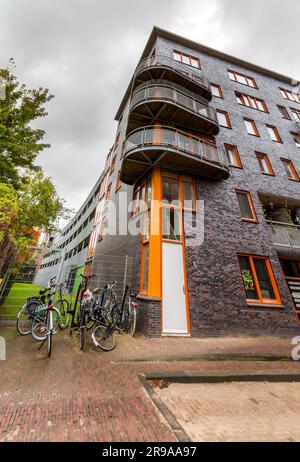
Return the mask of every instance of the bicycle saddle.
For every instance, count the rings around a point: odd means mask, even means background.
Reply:
[[[91,291],[95,294],[98,294],[100,292],[100,288],[95,288]]]

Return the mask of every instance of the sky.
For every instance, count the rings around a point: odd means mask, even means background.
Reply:
[[[6,67],[10,58],[14,58],[17,67],[13,70],[20,81],[31,88],[41,87],[48,88],[55,97],[47,104],[48,116],[35,124],[46,131],[45,141],[50,143],[52,147],[40,153],[37,162],[52,179],[60,195],[65,198],[69,207],[78,209],[88,194],[101,172],[107,154],[114,141],[116,129],[115,114],[151,31],[154,25],[217,49],[300,80],[299,39],[300,0],[289,0],[285,6],[282,0],[84,0],[0,0],[0,67]]]

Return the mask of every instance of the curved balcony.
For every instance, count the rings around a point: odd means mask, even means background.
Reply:
[[[163,123],[174,124],[180,128],[199,131],[211,135],[217,135],[220,129],[215,109],[209,107],[199,98],[195,98],[195,94],[170,82],[160,81],[155,81],[138,86],[134,91],[131,98],[131,103],[127,131],[129,132],[146,124],[151,126],[157,120]]]
[[[209,81],[203,76],[201,70],[177,61],[170,57],[159,54],[154,56],[143,59],[138,65],[134,74],[133,89],[141,82],[154,79],[166,79],[179,84],[195,92],[209,101],[213,98]]]
[[[214,179],[226,179],[229,175],[229,170],[225,151],[211,144],[205,143],[201,139],[170,127],[163,127],[159,128],[152,126],[148,126],[131,132],[127,137],[124,144],[123,159],[120,177],[121,181],[127,184],[133,185],[154,167],[160,167],[166,169],[197,176],[203,176],[210,177]]]
[[[300,261],[300,226],[292,224],[273,221],[266,221],[269,225],[270,236],[277,253],[280,257],[292,259]]]

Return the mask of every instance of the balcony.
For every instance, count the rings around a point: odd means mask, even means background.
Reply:
[[[153,125],[157,119],[163,123],[174,124],[180,128],[199,131],[211,135],[217,135],[220,129],[215,109],[211,108],[200,98],[196,98],[194,93],[168,81],[151,81],[137,87],[132,94],[129,118],[127,128],[128,132],[145,125]]]
[[[225,151],[211,144],[203,142],[201,139],[170,127],[163,127],[159,128],[152,126],[148,126],[131,132],[127,137],[124,144],[123,159],[120,177],[121,181],[127,184],[132,185],[137,182],[155,166],[195,176],[202,176],[209,177],[213,179],[225,179],[229,177],[229,171]]]
[[[179,62],[170,57],[159,54],[154,56],[146,58],[139,63],[135,71],[133,83],[133,89],[142,82],[154,79],[166,79],[183,86],[188,89],[195,92],[200,96],[204,97],[206,100],[211,101],[212,95],[210,84],[208,80],[202,74],[201,70]]]
[[[296,260],[300,260],[300,226],[278,222],[267,221],[269,228],[272,241],[277,253],[280,257],[292,259]]]

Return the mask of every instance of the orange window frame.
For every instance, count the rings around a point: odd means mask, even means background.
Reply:
[[[264,153],[256,152],[256,156],[259,163],[260,169],[261,169],[261,173],[267,175],[271,176],[275,176],[273,169],[269,160],[268,155]],[[263,171],[261,165],[259,161],[259,159],[264,159],[266,163],[268,170],[268,172]]]
[[[237,99],[241,101],[242,102],[238,102],[238,104],[263,112],[269,113],[269,111],[265,102],[263,99],[257,98],[243,93],[237,92],[235,92]],[[262,104],[263,108],[264,109],[259,108],[258,102]],[[245,103],[246,99],[248,102],[248,104]]]
[[[115,190],[116,192],[121,188],[122,184],[121,180],[120,179],[120,170],[118,173],[116,185],[116,190]]]
[[[293,137],[294,141],[297,147],[300,147],[300,135],[299,133],[291,132],[290,132]],[[297,146],[298,143],[299,146]]]
[[[237,72],[231,69],[228,69],[228,73],[229,73],[233,74],[234,78],[234,80],[231,79],[229,75],[230,80],[234,81],[242,85],[244,85],[253,88],[258,89],[258,87],[256,81],[253,77],[248,76],[248,75]],[[245,78],[247,82],[247,84],[243,83],[238,81],[237,76],[238,75]],[[254,86],[249,84],[249,81],[253,81],[251,82],[255,85]]]
[[[249,133],[248,128],[247,130],[247,126],[245,123],[247,132],[250,136],[253,136],[260,137],[260,135],[255,122],[253,119],[245,118],[244,117],[244,121],[247,122],[251,123],[252,126],[255,133],[253,134],[254,133]]]
[[[241,169],[243,168],[239,152],[237,146],[228,144],[225,144],[225,149],[228,160],[228,165],[235,168],[239,168]],[[237,160],[237,164],[231,164],[229,160],[228,151],[229,149],[233,151],[236,159]]]
[[[282,305],[282,301],[276,281],[275,277],[270,261],[269,257],[257,256],[250,255],[246,254],[237,254],[237,257],[248,257],[250,266],[256,291],[258,296],[258,300],[248,299],[246,297],[246,300],[249,305],[254,304],[252,305],[257,305],[257,301],[261,304],[268,305]],[[273,292],[274,290],[275,299],[264,299],[262,296],[256,271],[254,263],[254,260],[261,260],[265,261],[266,266],[268,274],[272,286]],[[239,267],[241,272],[240,262],[238,258]],[[244,283],[242,278],[242,279],[243,287],[245,291]],[[241,278],[242,276],[242,271],[241,273]]]
[[[288,175],[289,180],[294,181],[295,181],[299,182],[300,180],[299,174],[297,173],[296,168],[295,168],[293,163],[290,159],[282,158],[281,159],[282,163],[284,164],[288,164],[291,169],[291,170],[293,174],[293,178],[292,178],[289,176]]]
[[[116,156],[114,156],[112,160],[110,170],[110,174],[112,174],[114,172],[116,164]]]
[[[173,59],[184,64],[190,65],[192,67],[196,68],[201,69],[201,63],[199,58],[195,56],[184,53],[176,49],[173,49]],[[184,63],[183,60],[183,56],[187,57],[189,60],[190,64]],[[180,61],[175,58],[174,55],[176,54],[180,55]],[[194,66],[192,63],[192,60],[198,63],[198,66]]]
[[[252,198],[251,193],[248,191],[237,189],[236,190],[235,189],[236,195],[241,194],[245,195],[247,198],[251,211],[253,218],[249,218],[241,216],[241,220],[245,222],[258,223],[257,215],[255,209]],[[239,202],[238,205],[239,207]],[[241,210],[240,211],[242,214]]]
[[[221,125],[219,121],[220,126],[224,127],[225,128],[232,129],[232,128],[228,112],[226,111],[221,110],[217,109],[217,113],[220,114],[218,113],[225,115],[226,121],[227,121],[227,125]]]
[[[217,89],[218,91],[218,95],[214,95],[213,93],[213,97],[214,96],[221,99],[225,99],[224,98],[221,86],[219,84],[211,83],[211,87],[213,87]]]
[[[277,140],[278,141],[273,140],[272,138],[270,139],[274,142],[277,142],[282,144],[283,142],[281,138],[278,130],[277,127],[272,125],[266,124],[266,127],[273,130],[274,133]],[[269,132],[268,130],[268,132],[270,136],[271,137],[270,133]]]
[[[112,184],[110,183],[107,188],[106,195],[106,201],[109,201],[111,196],[111,186]]]

